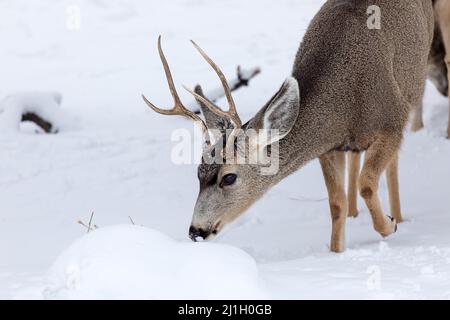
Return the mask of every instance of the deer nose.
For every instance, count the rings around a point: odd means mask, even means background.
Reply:
[[[197,241],[198,238],[207,239],[209,235],[210,237],[211,232],[203,229],[192,226],[191,226],[189,230],[189,236],[192,241],[197,242]]]

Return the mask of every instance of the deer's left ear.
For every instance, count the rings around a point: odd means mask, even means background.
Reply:
[[[222,135],[226,134],[226,130],[230,130],[234,128],[234,126],[230,120],[226,118],[220,116],[211,111],[200,99],[196,99],[197,103],[200,105],[202,113],[205,118],[208,129],[213,129],[221,131],[222,133],[221,135],[215,136],[215,139],[220,139]],[[196,93],[204,98],[206,98],[200,85],[196,85],[194,92]],[[216,130],[215,134],[219,133]]]
[[[292,129],[298,117],[300,105],[300,94],[298,82],[294,77],[288,77],[280,89],[268,103],[254,118],[249,124],[249,127],[258,130],[264,130],[267,135],[269,140],[265,142],[268,145],[284,138]]]

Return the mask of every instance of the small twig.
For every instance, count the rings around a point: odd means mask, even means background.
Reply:
[[[88,226],[88,230],[87,232],[88,234],[91,229],[92,221],[94,214],[94,212],[92,212],[90,218]]]
[[[135,226],[135,223],[132,218],[131,216],[128,216],[129,219],[133,226],[134,224]]]
[[[77,223],[87,229],[87,233],[90,233],[88,232],[93,231],[99,228],[96,224],[92,225],[94,213],[93,211],[90,217],[89,222],[90,223],[86,224],[81,220],[78,220]]]
[[[78,224],[82,226],[88,230],[88,234],[90,230],[91,231],[95,231],[93,230],[98,229],[98,226],[94,225],[93,227],[89,228],[89,226],[84,223],[84,222],[80,220],[76,222],[78,223]]]
[[[328,200],[328,198],[316,199],[304,197],[300,196],[301,197],[289,197],[289,200],[305,202],[323,202]]]

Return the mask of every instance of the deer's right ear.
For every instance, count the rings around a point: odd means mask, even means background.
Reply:
[[[297,120],[299,114],[300,102],[300,94],[298,82],[294,77],[288,77],[280,89],[264,108],[255,116],[249,125],[250,128],[258,130],[264,130],[270,135],[270,139],[264,144],[268,145],[282,139],[291,131]],[[269,133],[269,131],[274,131],[278,134]]]
[[[233,125],[229,119],[220,116],[211,111],[203,102],[198,99],[195,99],[200,106],[201,110],[206,122],[208,129],[213,129],[220,130],[224,134],[226,130],[233,129]],[[197,85],[194,90],[199,96],[205,97],[202,89],[200,85]]]

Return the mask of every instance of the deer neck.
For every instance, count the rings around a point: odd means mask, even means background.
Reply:
[[[339,129],[331,126],[335,117],[331,114],[320,112],[320,101],[311,97],[303,96],[298,119],[294,127],[291,131],[279,144],[279,170],[275,177],[275,183],[277,183],[286,177],[313,160],[332,150],[336,149],[341,143]]]

